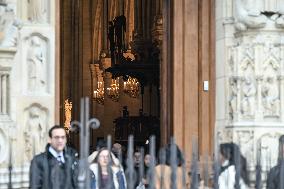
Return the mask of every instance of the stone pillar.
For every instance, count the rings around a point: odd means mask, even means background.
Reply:
[[[220,142],[233,141],[239,145],[242,153],[246,156],[249,166],[250,180],[254,181],[256,161],[258,157],[263,164],[263,179],[265,179],[266,171],[276,164],[278,153],[278,139],[280,135],[284,134],[283,109],[284,105],[283,84],[283,68],[282,64],[284,43],[281,36],[284,36],[284,28],[280,23],[279,18],[275,19],[271,19],[261,12],[272,11],[276,14],[280,13],[271,6],[263,5],[261,1],[251,1],[245,4],[244,1],[236,0],[226,6],[222,6],[225,0],[221,2],[217,1],[216,14],[216,27],[220,34],[217,35],[216,62],[217,65],[216,70],[216,87],[220,97],[225,97],[221,100],[217,95],[217,104],[216,108],[217,115],[216,126]],[[223,80],[234,80],[234,78],[238,78],[236,91],[228,82],[220,82]],[[231,102],[234,98],[233,94],[237,96],[236,100],[238,105],[236,109],[232,108]],[[226,133],[232,133],[232,138],[228,137]],[[234,14],[230,14],[231,10],[235,10]],[[255,13],[254,17],[250,13],[250,11]],[[224,90],[218,90],[218,89],[224,86]],[[251,186],[254,186],[253,181]]]

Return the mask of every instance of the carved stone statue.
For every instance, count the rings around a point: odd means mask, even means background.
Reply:
[[[264,84],[263,85],[262,90],[262,94],[264,111],[264,115],[269,116],[275,116],[279,115],[279,107],[280,103],[279,96],[279,87],[276,78],[273,76],[269,77],[267,77]]]
[[[243,94],[242,105],[242,112],[244,116],[252,117],[254,115],[255,111],[255,102],[256,88],[254,83],[253,82],[251,77],[246,77],[244,83],[242,90]]]
[[[44,150],[44,146],[46,142],[46,138],[47,126],[46,121],[47,115],[46,111],[45,111],[38,106],[34,105],[32,106],[26,110],[26,116],[27,120],[25,124],[25,131],[24,133],[26,145],[26,154],[29,160],[30,159],[31,159],[33,155],[40,152]]]
[[[16,46],[17,43],[18,31],[21,26],[21,25],[20,21],[15,19],[15,15],[12,9],[8,7],[7,6],[7,5],[0,4],[0,46],[7,47],[12,47]]]
[[[236,23],[235,25],[238,30],[245,30],[248,28],[260,28],[265,26],[267,21],[267,17],[261,13],[260,7],[256,6],[259,5],[260,1],[250,0],[235,0],[234,2],[235,11],[235,15]]]
[[[230,89],[231,93],[229,99],[229,110],[230,118],[233,119],[234,117],[234,113],[238,112],[237,111],[237,98],[238,90],[237,83],[237,79],[233,78],[230,78],[229,83],[230,81]]]
[[[46,92],[46,70],[47,72],[46,65],[46,60],[44,52],[43,54],[43,49],[42,45],[41,40],[38,36],[32,36],[30,40],[30,46],[27,52],[28,73],[28,87],[29,91],[34,92]]]
[[[27,0],[28,2],[28,7],[27,11],[28,15],[28,20],[35,23],[43,23],[47,22],[47,11],[48,13],[47,6],[48,8],[47,3],[50,1],[42,0]]]

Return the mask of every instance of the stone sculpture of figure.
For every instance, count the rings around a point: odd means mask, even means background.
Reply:
[[[47,2],[49,1],[43,0],[27,0],[28,2],[28,7],[27,11],[28,15],[28,20],[30,20],[32,22],[38,23],[42,23],[47,22]]]
[[[0,46],[7,47],[13,47],[17,45],[18,30],[21,28],[21,23],[20,21],[15,19],[15,15],[13,9],[12,9],[5,4],[0,4]]]
[[[33,106],[28,109],[27,114],[27,119],[25,127],[26,129],[24,135],[25,133],[25,138],[27,149],[27,155],[29,159],[35,154],[40,152],[44,150],[46,131],[46,125],[45,121],[46,117],[45,113],[40,108],[36,106]]]
[[[235,0],[234,6],[235,8],[235,13],[236,25],[235,25],[238,30],[245,30],[248,28],[260,28],[265,26],[266,25],[267,17],[261,13],[260,8],[256,6],[260,3],[258,1],[258,3],[253,0]]]
[[[279,92],[278,85],[277,81],[275,77],[271,76],[272,77],[267,77],[263,86],[262,91],[263,102],[264,110],[264,115],[269,115],[273,116],[275,115],[279,115]]]
[[[43,52],[43,48],[41,44],[40,38],[37,36],[33,36],[30,41],[30,46],[27,52],[28,73],[28,87],[29,91],[36,92],[46,92],[46,60]]]
[[[233,116],[237,111],[237,95],[238,93],[237,80],[233,78],[230,78],[230,85],[231,93],[229,101],[229,113],[231,117],[232,120],[234,116]]]
[[[242,105],[242,111],[243,115],[248,116],[252,116],[254,115],[255,107],[255,102],[256,88],[251,78],[250,77],[246,77],[244,83],[242,90],[243,94]]]

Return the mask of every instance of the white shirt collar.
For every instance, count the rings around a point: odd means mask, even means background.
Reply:
[[[61,160],[63,163],[65,162],[63,152],[59,152],[59,153],[53,148],[51,147],[53,146],[49,146],[49,149],[48,149],[51,154],[57,159],[59,155]]]

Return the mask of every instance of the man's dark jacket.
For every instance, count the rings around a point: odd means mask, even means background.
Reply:
[[[279,163],[269,171],[267,179],[267,189],[284,189],[284,163],[282,159],[282,162]]]
[[[63,153],[64,157],[65,163],[60,163],[49,151],[49,145],[46,146],[46,151],[34,157],[31,163],[30,170],[30,188],[33,189],[73,189],[77,188],[78,162],[77,157],[78,155],[74,149],[66,147]]]

